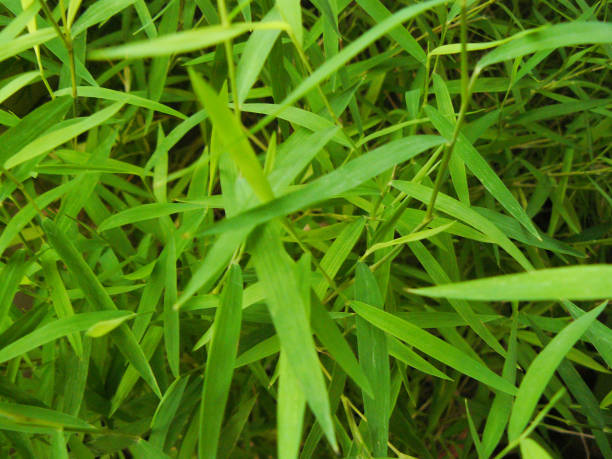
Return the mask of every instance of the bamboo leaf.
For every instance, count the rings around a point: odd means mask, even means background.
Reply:
[[[117,310],[116,306],[94,273],[82,257],[72,242],[57,227],[51,220],[46,219],[41,223],[51,245],[74,276],[89,303],[98,310]],[[119,349],[157,395],[161,396],[154,374],[138,342],[129,328],[124,323],[111,333]]]
[[[612,297],[612,265],[583,265],[539,270],[524,273],[507,275],[411,290],[416,294],[435,297],[459,298],[475,300],[493,301],[506,300],[528,300],[533,301],[570,299],[579,300],[591,300]]]
[[[222,100],[215,92],[190,66],[188,70],[192,85],[202,105],[206,108],[213,123],[221,134],[223,147],[228,150],[232,158],[253,189],[258,198],[262,201],[267,201],[273,198],[273,193],[254,152],[239,122],[224,105]]]
[[[510,441],[516,439],[527,425],[535,409],[539,399],[558,366],[568,352],[581,337],[591,324],[604,309],[608,303],[604,303],[581,317],[569,325],[553,338],[550,342],[538,355],[531,364],[520,385],[508,424],[508,437]]]
[[[238,265],[231,265],[229,276],[213,324],[214,329],[206,369],[204,381],[200,419],[199,456],[203,458],[216,458],[223,417],[233,373],[241,323],[243,287],[242,274]]]
[[[253,239],[255,243],[254,250],[256,270],[266,292],[267,304],[278,335],[280,339],[281,347],[286,353],[290,368],[294,372],[308,403],[332,446],[337,449],[328,397],[307,318],[304,302],[299,290],[291,261],[280,241],[277,229],[270,224],[263,227]]]
[[[113,47],[92,50],[88,54],[88,59],[93,60],[134,59],[138,58],[162,56],[181,53],[185,53],[213,46],[236,37],[253,30],[282,30],[286,28],[286,24],[282,22],[267,22],[265,23],[236,23],[230,26],[210,26],[166,35],[155,38]]]
[[[208,235],[241,228],[246,225],[253,226],[267,221],[273,218],[291,213],[338,195],[355,187],[391,168],[396,164],[406,161],[428,149],[441,144],[442,140],[435,136],[414,136],[389,143],[384,146],[374,150],[315,180],[301,189],[277,198],[266,204],[261,205],[236,216],[217,223],[204,231],[201,235]]]
[[[0,350],[0,362],[7,361],[38,347],[70,334],[90,329],[98,324],[114,320],[124,321],[134,317],[133,313],[126,311],[115,310],[113,311],[101,311],[77,314],[72,316],[56,320],[36,329],[30,333],[7,345]]]
[[[519,33],[511,40],[487,54],[478,61],[475,71],[479,73],[483,68],[499,62],[539,51],[589,43],[608,43],[612,41],[612,25],[608,23],[575,21],[570,23],[557,24],[533,30],[529,33]]]
[[[15,153],[4,162],[4,168],[10,169],[29,160],[45,154],[75,137],[105,122],[119,111],[125,103],[117,102],[93,115],[84,118],[72,123],[68,126],[61,128],[39,137]]]
[[[391,412],[391,401],[389,397],[389,387],[391,383],[387,340],[383,331],[377,328],[364,318],[359,316],[356,322],[357,339],[360,365],[372,386],[374,397],[363,394],[364,404],[370,438],[371,449],[375,455],[384,457],[387,453],[387,446],[389,431],[389,419]],[[368,267],[362,263],[358,263],[356,268],[355,287],[355,298],[362,302],[370,304],[374,307],[383,310],[383,298],[378,287],[376,279]]]
[[[513,395],[517,391],[514,386],[458,349],[442,340],[426,332],[412,324],[393,315],[361,302],[351,302],[351,307],[362,317],[376,327],[402,340],[443,363],[497,390]]]

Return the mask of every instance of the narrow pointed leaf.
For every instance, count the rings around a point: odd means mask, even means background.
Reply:
[[[205,372],[200,419],[199,458],[216,458],[223,417],[233,373],[241,325],[243,286],[241,270],[237,265],[232,265],[215,318],[213,325],[214,329]]]
[[[497,390],[510,394],[516,393],[516,388],[510,383],[457,348],[404,320],[365,303],[355,301],[351,303],[351,307],[361,316],[373,325],[409,344],[435,359]]]
[[[7,345],[0,350],[0,363],[9,360],[32,350],[45,344],[73,333],[87,330],[99,323],[104,323],[110,320],[127,320],[133,316],[133,312],[127,311],[113,310],[115,311],[102,311],[82,313],[68,317],[55,320],[38,328],[30,333]]]
[[[249,225],[253,225],[265,222],[273,218],[291,213],[338,195],[355,187],[391,168],[395,165],[408,160],[428,149],[437,146],[444,141],[438,136],[414,136],[389,143],[364,155],[313,181],[301,189],[277,198],[266,204],[261,205],[232,218],[217,223],[205,230],[202,234],[215,234]]]
[[[332,446],[336,449],[336,443],[328,396],[309,325],[302,296],[299,291],[293,265],[280,240],[277,229],[268,224],[261,229],[255,238],[254,257],[255,268],[266,293],[266,301],[283,349],[286,353],[289,365],[300,383],[306,399]]]
[[[604,309],[606,302],[581,317],[569,325],[556,335],[537,356],[530,365],[519,387],[508,425],[508,437],[510,441],[517,439],[529,422],[539,400],[555,371],[567,353],[582,336],[591,324]]]
[[[513,300],[526,301],[561,300],[592,300],[612,297],[612,265],[582,265],[538,270],[525,273],[505,275],[457,283],[441,285],[412,290],[412,292],[421,295],[435,297],[457,298],[486,301],[509,301]]]
[[[41,223],[51,245],[74,276],[89,303],[97,310],[117,310],[116,306],[94,273],[73,244],[57,227],[51,220],[46,219]],[[149,364],[138,342],[129,328],[124,323],[111,333],[119,349],[157,395],[161,396],[157,382]]]
[[[269,22],[265,23],[236,23],[228,27],[217,25],[184,31],[166,35],[155,38],[113,47],[93,50],[88,54],[88,59],[92,60],[127,59],[162,56],[190,52],[210,47],[222,42],[233,38],[255,29],[284,29],[287,25],[282,22]]]

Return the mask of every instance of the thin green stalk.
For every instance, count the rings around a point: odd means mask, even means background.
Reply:
[[[2,173],[11,181],[15,184],[18,189],[22,192],[24,196],[27,200],[32,206],[42,219],[46,216],[40,207],[39,207],[20,181],[9,171],[3,168],[2,169]]]
[[[65,31],[62,31],[59,25],[55,19],[45,0],[39,0],[46,17],[52,25],[58,36],[64,44],[68,53],[69,59],[69,65],[71,76],[71,80],[73,104],[73,116],[77,117],[77,85],[75,65],[75,61],[72,38],[70,34],[70,30],[66,27],[67,22],[63,5],[63,1],[60,5],[62,13],[62,18],[65,25]],[[75,145],[76,143],[76,139],[74,139]]]
[[[24,246],[31,254],[35,254],[35,250],[32,248],[30,246],[24,235],[23,236],[22,231],[20,231],[18,235],[19,238]],[[4,206],[0,206],[0,210],[5,218],[7,223],[11,220],[11,216],[10,215],[7,211]],[[17,202],[16,204],[20,211],[21,209],[18,204]],[[29,224],[33,227],[35,226],[31,223]]]
[[[565,395],[566,391],[564,387],[561,387],[551,398],[544,408],[534,419],[530,425],[520,436],[510,443],[493,458],[496,459],[501,459],[507,455],[511,451],[519,445],[521,441],[527,438],[541,422],[547,414],[561,398]]]
[[[336,125],[343,129],[343,126],[341,121],[335,113],[327,96],[323,91],[320,84],[317,84],[316,87],[318,92],[321,97],[328,112]],[[291,31],[287,31],[300,58],[308,73],[312,75],[313,70],[302,48]],[[361,151],[360,146],[349,136],[347,136],[352,148],[344,160],[343,164],[347,162],[355,151]]]
[[[456,143],[462,127],[465,121],[466,115],[470,100],[473,87],[478,76],[478,74],[475,70],[468,82],[467,32],[466,5],[466,0],[462,0],[461,19],[461,29],[460,33],[461,39],[461,103],[460,112],[454,128],[452,139],[446,145],[443,157],[435,179],[432,195],[426,211],[423,221],[419,227],[419,229],[428,224],[432,219],[436,201]]]
[[[321,97],[328,112],[334,121],[338,126],[343,126],[340,120],[335,113],[327,96],[323,91],[319,83],[316,86],[318,92]],[[289,32],[290,37],[297,51],[300,58],[306,69],[309,74],[312,74],[313,71],[308,59],[303,50],[293,35],[292,31]]]
[[[45,87],[51,98],[51,99],[55,99],[55,95],[45,75],[40,52],[40,47],[36,45],[35,49],[35,53],[40,74],[42,80]]]
[[[283,219],[282,223],[285,228],[298,244],[303,251],[311,256],[311,259],[316,268],[323,276],[335,292],[339,295],[344,296],[338,289],[337,285],[334,280],[325,270],[320,264],[317,259],[312,253],[309,248],[305,245],[295,230],[293,223],[287,219]]]
[[[62,22],[64,26],[65,29],[68,30],[69,26],[66,14],[66,9],[64,4],[64,0],[59,0],[59,4],[60,12],[62,18]]]
[[[411,201],[410,197],[400,194],[396,200],[404,196],[403,200],[390,218],[381,225],[377,230],[372,239],[372,244],[378,243],[389,228],[394,227],[408,205]],[[415,183],[420,183],[422,179],[426,176],[437,159],[444,149],[444,146],[439,146],[411,181]],[[412,232],[420,231],[419,230],[426,225],[419,224]]]
[[[461,61],[461,91],[462,101],[468,99],[468,65],[467,42],[467,25],[466,0],[462,0],[460,33],[461,47],[461,53],[460,57]]]
[[[230,82],[232,97],[236,102],[234,105],[234,111],[237,118],[240,122],[241,117],[240,114],[240,106],[237,97],[238,93],[237,89],[235,69],[233,58],[232,41],[230,40],[225,40],[224,45],[226,56],[228,71]],[[225,27],[230,27],[230,22],[228,16],[225,0],[218,0],[217,2],[221,23]]]

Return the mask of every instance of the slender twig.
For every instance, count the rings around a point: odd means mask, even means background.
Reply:
[[[467,36],[466,9],[466,1],[462,0],[461,27],[461,104],[459,116],[456,122],[451,140],[446,144],[444,154],[436,176],[432,193],[422,225],[423,227],[432,220],[436,201],[454,149],[462,127],[465,121],[466,115],[474,84],[478,76],[478,72],[474,71],[471,78],[468,83]]]
[[[240,106],[238,96],[235,68],[233,57],[232,42],[231,40],[224,40],[224,46],[225,50],[232,97],[235,102],[234,107],[234,112],[238,120],[240,120]],[[217,3],[221,22],[224,27],[230,27],[230,22],[228,15],[225,0],[218,0]]]
[[[67,26],[67,21],[63,6],[63,2],[60,2],[60,6],[63,22],[64,20],[64,30],[63,32],[58,23],[54,18],[52,12],[49,8],[45,0],[40,0],[41,6],[46,17],[56,32],[58,36],[63,42],[68,54],[69,60],[69,65],[71,76],[71,80],[73,104],[73,116],[77,117],[77,85],[75,59],[74,54],[73,43],[69,28]]]
[[[527,438],[540,423],[546,415],[563,396],[566,392],[565,388],[562,388],[554,394],[544,408],[535,418],[528,428],[517,438],[512,441],[500,452],[496,455],[494,459],[501,459],[520,444],[520,442]]]

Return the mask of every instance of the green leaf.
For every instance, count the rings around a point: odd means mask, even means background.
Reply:
[[[390,397],[390,386],[391,382],[387,339],[384,332],[377,328],[364,318],[360,316],[356,318],[356,332],[360,365],[364,373],[371,383],[375,397],[363,394],[364,405],[370,439],[371,450],[375,456],[385,456],[387,452],[387,445],[389,433],[389,419],[392,409]],[[383,298],[378,287],[376,279],[368,266],[361,262],[357,264],[355,276],[355,298],[364,303],[370,304],[383,311]]]
[[[580,374],[568,360],[563,360],[558,368],[558,372],[567,386],[570,392],[581,405],[590,424],[592,433],[599,448],[603,456],[607,458],[612,457],[612,449],[608,439],[604,432],[607,424],[604,415],[599,406],[597,399],[589,387]]]
[[[79,9],[81,5],[82,0],[71,0],[69,1],[67,17],[68,24],[70,24],[69,28],[71,27],[74,22],[74,20]]]
[[[359,239],[365,226],[365,219],[358,218],[344,229],[339,235],[334,242],[321,259],[320,266],[331,279],[335,277],[344,262]],[[328,281],[324,278],[314,286],[314,290],[317,297],[322,298],[328,286]]]
[[[338,54],[327,60],[308,77],[301,82],[282,102],[282,106],[290,106],[317,86],[317,85],[337,71],[349,61],[377,40],[394,29],[401,24],[418,15],[430,9],[447,2],[449,0],[431,0],[403,8],[380,22],[363,34],[357,39],[344,48]]]
[[[4,168],[10,169],[24,162],[45,154],[75,137],[105,122],[119,111],[125,103],[118,102],[90,116],[79,119],[68,126],[61,128],[44,135],[40,136],[15,153],[4,162]]]
[[[75,37],[95,25],[104,22],[124,9],[134,3],[134,0],[99,0],[89,6],[87,10],[80,15],[78,19],[73,25],[71,29],[72,36]],[[71,8],[73,2],[71,2]]]
[[[142,0],[136,0],[134,7],[137,13],[142,24],[142,27],[149,38],[154,38],[158,36],[157,30],[154,23],[149,10],[146,3]]]
[[[98,310],[117,310],[116,306],[94,273],[85,261],[74,245],[65,234],[58,230],[57,226],[50,220],[46,219],[41,223],[51,245],[71,272],[89,303]],[[154,375],[144,354],[133,333],[124,323],[116,329],[111,334],[120,351],[133,366],[157,395],[162,397]]]
[[[5,421],[19,425],[22,425],[33,428],[40,427],[44,429],[61,429],[79,431],[95,431],[99,429],[76,417],[65,414],[54,410],[32,406],[0,402],[0,424],[4,429],[6,426]]]
[[[609,368],[612,368],[612,330],[599,321],[595,321],[589,328],[585,334],[585,337],[593,344],[600,354],[603,359],[607,364]],[[561,303],[575,319],[580,317],[586,313],[573,303],[567,300],[563,300]]]
[[[388,33],[405,51],[416,59],[421,63],[425,63],[426,59],[426,55],[422,48],[404,26],[399,25],[394,28],[391,28]],[[383,3],[378,0],[357,0],[357,4],[370,16],[374,19],[375,23],[380,23],[393,16]]]
[[[51,27],[47,27],[19,37],[11,40],[6,43],[0,43],[0,62],[23,52],[29,49],[42,44],[56,37],[56,31]]]
[[[612,93],[607,86],[612,51],[606,2],[561,0],[521,9],[523,2],[344,0],[61,0],[0,0],[0,117],[0,356],[6,351],[0,376],[0,397],[5,403],[50,410],[96,426],[85,429],[0,416],[0,454],[31,459],[116,457],[193,459],[204,448],[211,459],[276,456],[284,458],[419,456],[425,459],[456,454],[466,458],[529,454],[529,438],[541,446],[533,455],[575,450],[582,437],[566,435],[554,446],[545,438],[550,419],[586,436],[592,453],[611,459],[606,383],[612,373],[612,332],[602,316],[592,321],[545,382],[527,423],[512,442],[505,437],[521,379],[549,342],[610,296],[608,254],[612,226],[609,142],[612,123]],[[224,303],[234,269],[244,273],[233,310]],[[454,152],[446,158],[443,147],[453,136]],[[228,309],[238,319],[219,325]],[[443,157],[450,160],[433,186]]]
[[[374,398],[374,394],[372,387],[368,378],[359,364],[350,347],[328,312],[324,307],[317,299],[313,298],[311,304],[311,320],[313,329],[319,339],[338,364],[355,382],[367,396]],[[273,342],[278,342],[276,336]],[[244,358],[244,354],[240,357]]]
[[[490,414],[487,418],[482,437],[482,455],[488,458],[495,449],[502,437],[509,418],[513,402],[512,396],[499,392],[495,396],[490,408]],[[518,321],[515,316],[512,322],[508,344],[508,350],[503,368],[503,377],[510,383],[514,385],[516,380],[517,354],[517,333]]]
[[[244,428],[253,409],[257,401],[257,397],[252,397],[240,405],[237,412],[228,420],[222,432],[218,457],[220,459],[227,459],[231,457],[231,454],[239,438],[240,434]]]
[[[446,380],[452,380],[447,375],[442,372],[407,346],[403,344],[392,336],[387,335],[387,343],[389,354],[399,361],[424,373]]]
[[[610,391],[602,400],[600,403],[600,406],[603,410],[611,405],[612,405],[612,391]]]
[[[139,377],[139,373],[134,366],[128,366],[123,375],[113,396],[110,401],[109,415],[112,416],[125,400],[138,381]],[[163,335],[163,330],[159,327],[152,326],[151,325],[142,339],[141,344],[142,349],[147,360],[151,359],[152,355],[158,347]]]
[[[27,27],[31,28],[32,20],[35,18],[41,7],[37,2],[30,2],[29,6],[22,3],[21,8],[15,8],[11,10],[16,16],[9,24],[4,26],[2,31],[0,31],[0,43],[3,44],[8,42],[13,39]]]
[[[276,6],[282,18],[288,25],[292,35],[295,37],[297,44],[301,47],[303,43],[302,12],[302,7],[299,0],[276,0]]]
[[[165,263],[165,290],[163,303],[164,311],[164,341],[168,362],[173,375],[178,379],[180,372],[180,325],[178,311],[173,308],[173,304],[177,301],[177,258],[176,239],[171,234],[170,239],[164,250],[164,256],[160,261]],[[168,227],[168,232],[174,229],[168,221],[164,226]]]
[[[174,307],[178,309],[200,289],[204,290],[209,287],[223,268],[228,263],[233,252],[246,237],[253,227],[249,227],[239,232],[228,232],[221,235],[214,243],[210,253],[196,270],[183,291],[181,296]],[[331,138],[337,127],[319,133],[315,133],[306,138],[303,142],[298,142],[296,146],[287,149],[287,153],[278,163],[276,168],[269,176],[270,182],[274,190],[281,190],[288,186],[302,170]],[[298,141],[302,137],[296,137]]]
[[[4,102],[8,98],[10,97],[24,87],[31,83],[40,76],[40,73],[36,71],[31,71],[20,74],[13,78],[7,83],[0,88],[0,103]]]
[[[244,227],[246,225],[254,226],[279,216],[286,215],[343,193],[390,169],[395,165],[408,160],[426,150],[442,143],[442,138],[435,136],[414,136],[389,143],[366,154],[357,158],[325,175],[309,183],[299,190],[290,193],[247,211],[235,217],[224,220],[211,226],[203,231],[202,235],[219,233]]]
[[[592,300],[612,297],[612,265],[582,265],[538,270],[525,273],[506,275],[411,290],[415,294],[434,297],[459,298],[486,301],[534,301],[571,299],[576,300]]]
[[[280,147],[274,167],[268,177],[271,185],[275,193],[283,192],[294,180],[312,161],[316,156],[332,139],[336,138],[339,130],[338,126],[332,126],[328,128],[317,129],[311,134],[307,133],[304,129],[298,131],[287,141]]]
[[[239,107],[246,99],[249,91],[257,79],[271,50],[281,31],[280,29],[273,30],[256,30],[251,34],[246,43],[236,70],[236,87],[238,92],[237,99]],[[281,20],[277,9],[272,9],[262,20],[262,22],[273,22]]]
[[[254,152],[239,121],[224,105],[223,100],[217,94],[190,66],[188,70],[192,85],[200,101],[208,112],[214,125],[218,129],[223,146],[230,154],[233,160],[253,189],[258,198],[263,202],[271,200],[274,195]]]
[[[306,399],[333,448],[337,449],[328,396],[307,317],[303,298],[300,294],[292,262],[282,245],[278,229],[270,224],[266,225],[253,235],[253,252],[256,271],[266,293],[266,302],[277,333],[280,339],[282,350],[286,353],[289,365],[300,384]]]
[[[457,348],[402,319],[377,308],[355,300],[350,305],[358,314],[373,325],[389,334],[394,336],[441,362],[487,385],[496,390],[507,393],[512,395],[516,393],[516,388],[506,380],[502,378]]]
[[[74,312],[72,304],[65,286],[57,268],[56,260],[52,251],[48,250],[41,255],[40,259],[46,282],[50,291],[51,298],[58,318],[63,318],[73,316]],[[81,338],[78,332],[68,336],[68,338],[77,355],[80,359],[83,354],[83,348]]]
[[[510,441],[517,439],[527,425],[535,409],[539,399],[547,386],[555,371],[567,353],[576,343],[604,309],[608,303],[604,303],[581,317],[566,327],[552,339],[531,363],[519,387],[508,425],[508,437]]]
[[[76,182],[72,181],[56,187],[39,196],[34,199],[34,204],[29,203],[16,213],[6,226],[0,236],[0,254],[2,254],[13,242],[23,228],[26,227],[37,214],[36,205],[39,209],[44,208],[70,191]]]
[[[199,457],[214,459],[217,455],[222,422],[233,374],[241,325],[243,286],[241,270],[238,265],[232,264],[219,306],[215,316],[214,326],[208,357],[204,381],[200,419]]]
[[[344,132],[337,127],[333,122],[322,116],[300,108],[294,107],[279,108],[282,106],[274,104],[252,103],[246,103],[241,106],[241,109],[246,112],[273,115],[278,118],[308,129],[314,132],[326,131],[335,128],[336,130],[333,141],[347,147],[351,147],[351,142]]]
[[[0,287],[0,321],[6,322],[8,318],[7,316],[16,294],[25,275],[26,271],[30,263],[26,259],[24,250],[18,250],[11,256],[6,265],[3,266],[0,272],[3,281]]]
[[[529,261],[498,227],[475,211],[469,207],[443,193],[439,193],[435,205],[436,209],[444,212],[453,217],[463,221],[484,233],[494,242],[504,249],[510,255],[526,270],[532,270],[533,266]],[[411,182],[395,180],[391,185],[410,196],[415,198],[424,203],[429,203],[431,197],[432,189],[428,187]]]
[[[184,114],[165,105],[160,103],[137,95],[105,88],[88,86],[77,86],[77,96],[80,97],[92,98],[115,101],[119,101],[123,103],[153,110],[183,119],[187,118]],[[72,94],[72,88],[66,88],[55,92],[55,96],[59,97]]]
[[[278,457],[290,459],[298,459],[306,405],[306,400],[299,381],[296,377],[288,362],[284,351],[281,351],[279,362],[280,367],[277,411],[278,437]]]
[[[247,236],[252,227],[248,227],[248,231],[232,232],[228,232],[222,235],[216,240],[201,264],[195,271],[187,284],[180,297],[173,307],[178,310],[183,305],[195,294],[200,290],[206,291],[220,274],[224,267],[229,263],[233,253],[244,240]]]
[[[134,317],[136,315],[127,315],[127,316],[98,322],[87,329],[86,335],[93,338],[98,338],[103,336],[109,333],[114,330],[123,323],[128,320]]]
[[[500,46],[523,36],[533,33],[533,30],[527,30],[517,33],[516,35],[503,39],[482,43],[466,43],[466,48],[468,52],[473,51],[480,51]],[[453,43],[451,44],[442,45],[437,47],[430,52],[430,56],[457,54],[461,52],[462,43]]]
[[[189,381],[189,377],[182,377],[175,380],[168,388],[165,392],[163,397],[159,404],[151,421],[151,434],[148,441],[154,446],[162,450],[170,428],[178,410],[186,388]]]
[[[523,459],[552,459],[553,456],[550,455],[546,449],[541,446],[534,440],[530,438],[526,438],[520,442],[520,447],[521,455]]]
[[[185,53],[213,46],[253,30],[282,30],[286,28],[285,22],[260,22],[258,23],[235,23],[229,26],[216,25],[189,30],[161,36],[151,39],[108,48],[96,49],[88,52],[88,59],[95,60],[132,59]]]
[[[196,210],[203,211],[210,207],[223,207],[222,196],[211,196],[196,203],[187,202],[183,203],[153,203],[130,207],[118,213],[111,216],[102,222],[98,227],[99,232],[122,226],[166,216],[176,213],[182,213]]]
[[[394,246],[427,239],[436,235],[445,232],[457,222],[452,221],[437,227],[412,233],[406,235],[389,241],[377,243],[371,246],[364,255],[364,257],[378,250]]]
[[[55,320],[47,324],[42,326],[4,347],[0,351],[0,362],[4,362],[26,353],[38,347],[62,337],[89,329],[99,323],[111,320],[128,320],[134,316],[133,312],[127,311],[113,310],[115,311],[102,311],[82,313],[68,317]]]
[[[544,50],[553,49],[582,44],[599,43],[604,44],[612,42],[612,24],[600,22],[576,22],[557,24],[536,29],[529,33],[520,32],[510,41],[490,52],[480,59],[476,65],[475,72],[479,73],[483,68],[496,63]]]
[[[5,131],[0,137],[0,163],[5,163],[7,159],[38,138],[43,133],[60,122],[68,111],[71,106],[71,99],[66,97],[59,97],[40,106],[21,119],[17,125]]]
[[[251,348],[245,351],[239,356],[237,358],[235,364],[237,368],[255,362],[264,358],[275,354],[280,351],[280,342],[277,334],[258,343]]]
[[[539,232],[523,208],[517,201],[497,174],[463,134],[460,133],[453,152],[459,156],[492,196],[533,235],[540,240]],[[425,106],[425,112],[438,131],[449,140],[452,138],[454,128],[452,123],[439,114],[433,107]]]
[[[576,257],[585,258],[585,254],[565,243],[552,238],[546,234],[540,233],[540,241],[526,230],[517,220],[513,218],[494,211],[487,208],[472,206],[473,209],[489,220],[509,237],[525,244],[564,254],[571,255]]]
[[[146,459],[150,458],[161,459],[167,459],[170,457],[158,448],[154,446],[149,442],[141,438],[139,438],[135,443],[130,446],[131,451],[133,452],[136,459]]]
[[[501,355],[505,357],[505,351],[493,334],[481,321],[474,312],[471,305],[467,301],[455,300],[449,300],[450,304],[472,329],[476,333],[494,350]],[[412,242],[409,246],[434,282],[438,284],[446,284],[451,282],[450,278],[439,263],[425,247],[421,242]]]
[[[43,306],[34,308],[22,316],[0,334],[0,347],[5,347],[11,343],[35,330],[43,321],[47,316],[49,311],[48,307]]]
[[[603,99],[599,99],[562,103],[549,105],[528,111],[514,118],[512,123],[518,123],[526,125],[542,120],[554,118],[559,118],[569,114],[595,109],[599,107],[604,107],[612,105],[612,98],[607,98]]]
[[[20,118],[13,114],[4,110],[0,110],[0,124],[7,127],[11,128],[17,126],[20,121]]]

